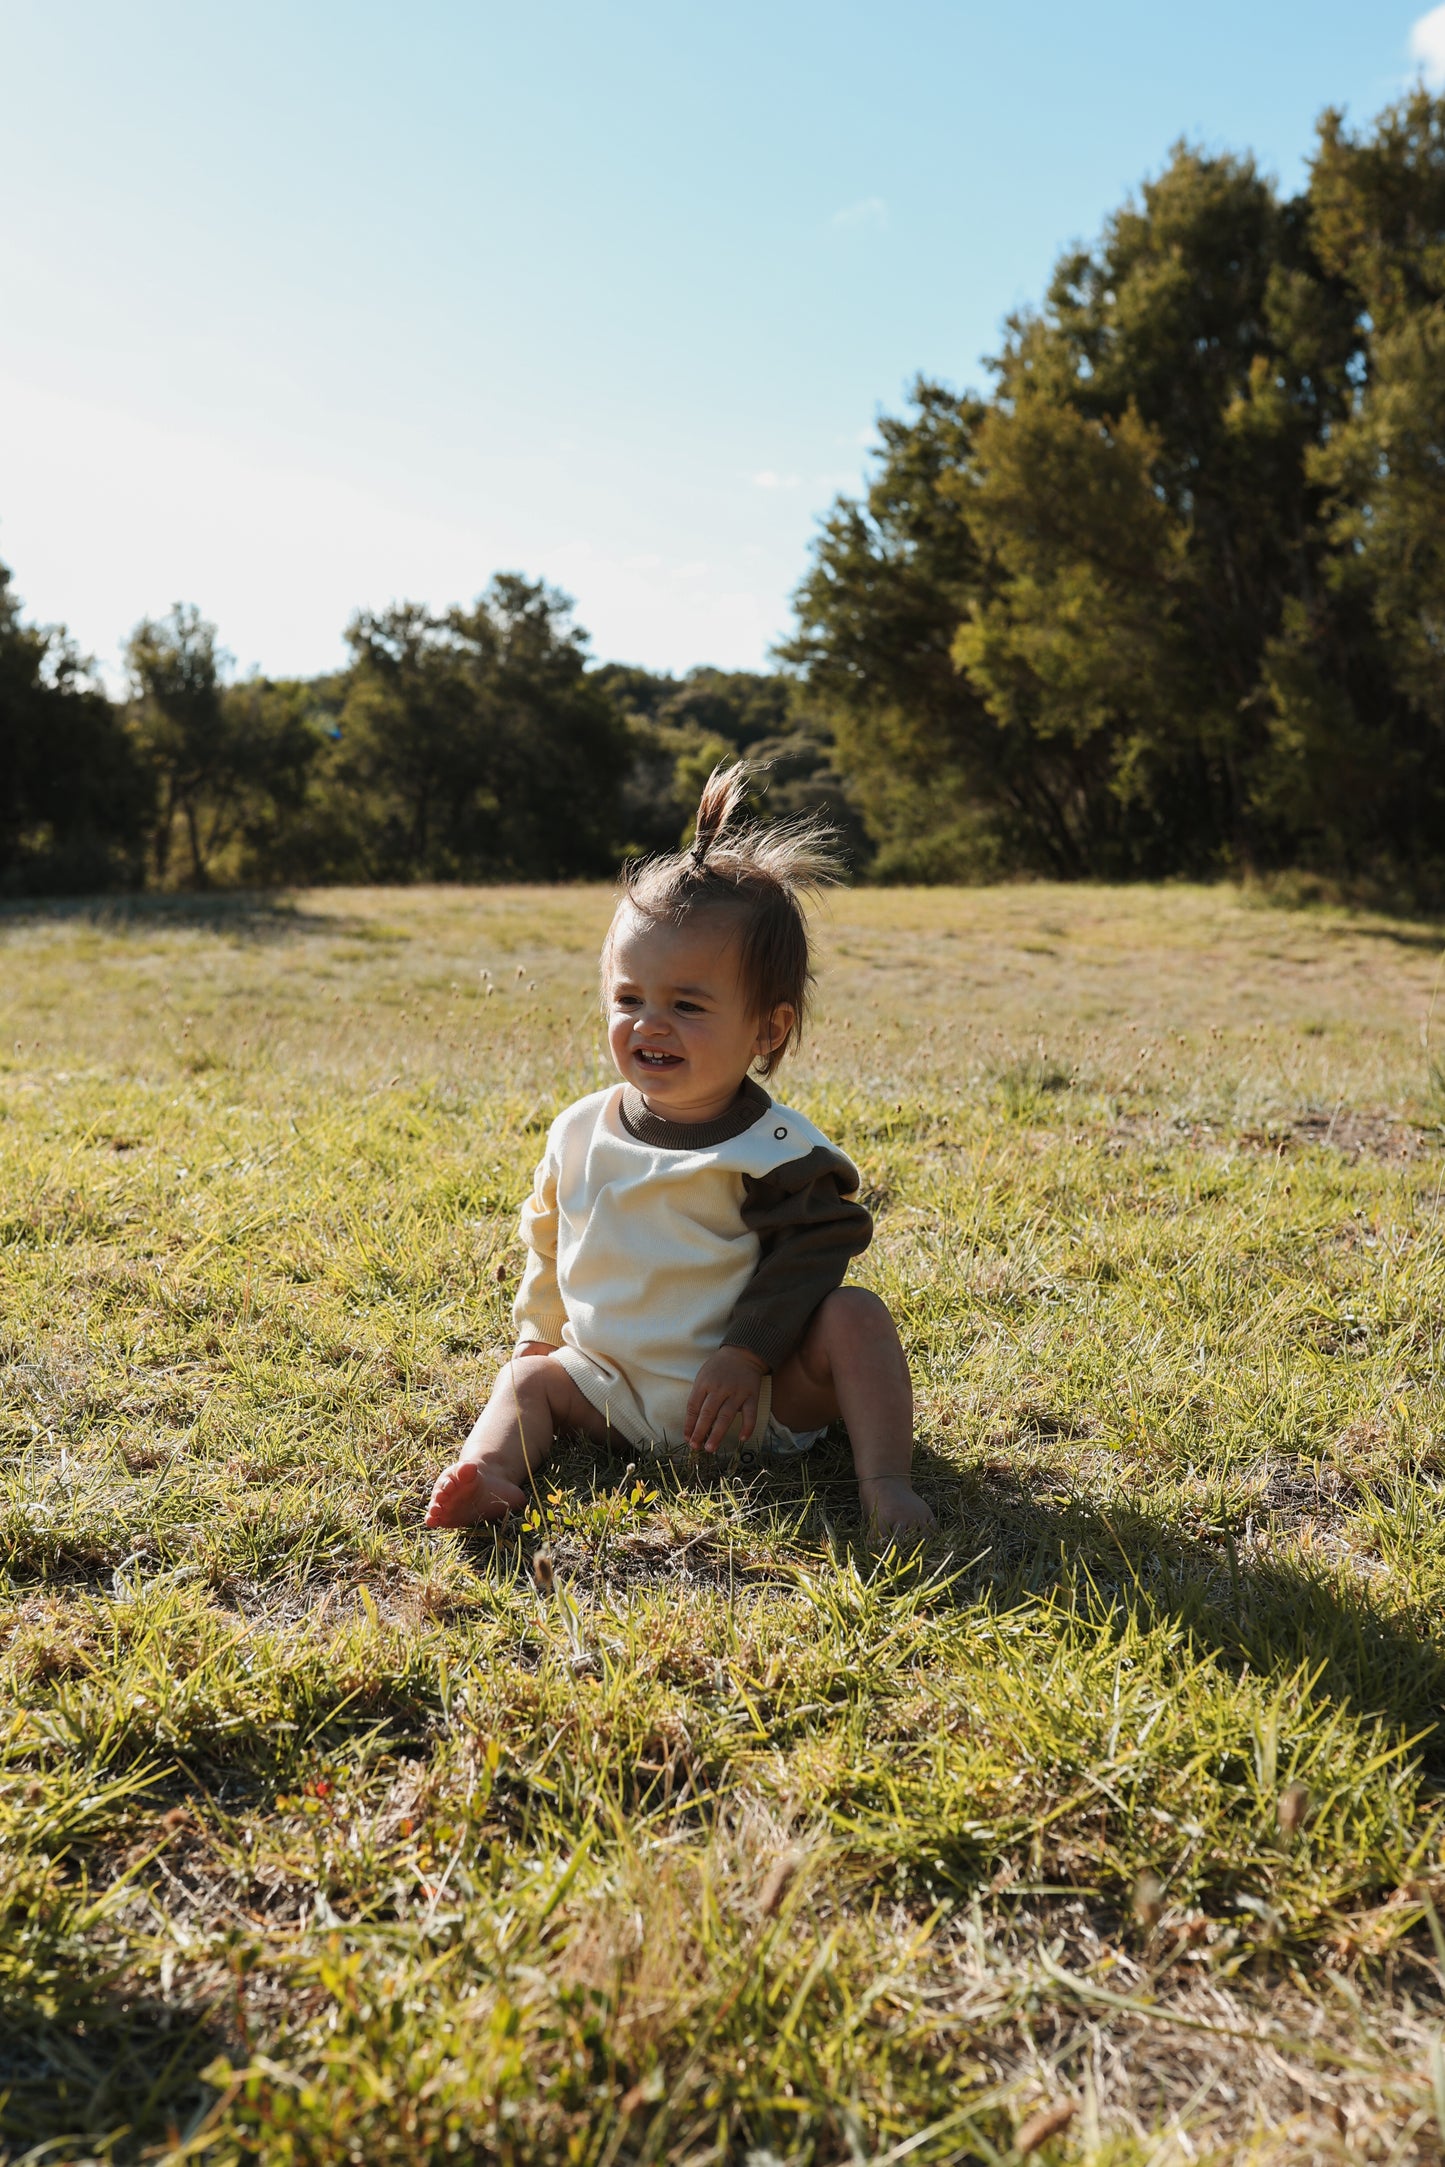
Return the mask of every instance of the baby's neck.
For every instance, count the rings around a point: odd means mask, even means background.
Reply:
[[[643,1090],[637,1094],[650,1115],[679,1127],[701,1127],[719,1120],[733,1109],[748,1080],[745,1075],[725,1094],[714,1094],[704,1101],[686,1104],[653,1099]]]

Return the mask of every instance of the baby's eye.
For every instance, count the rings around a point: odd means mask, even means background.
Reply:
[[[613,1003],[615,1007],[628,1009],[640,1006],[640,997],[634,994],[626,993],[618,993],[613,995]]]
[[[686,1014],[699,1014],[703,1012],[700,1004],[685,1000],[680,1000],[675,1004],[678,1012]]]

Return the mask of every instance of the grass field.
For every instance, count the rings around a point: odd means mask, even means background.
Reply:
[[[0,2154],[6,2161],[836,2163],[1437,2160],[1445,2149],[1445,1672],[1444,1095],[1430,1040],[1441,933],[1432,927],[1190,888],[1108,890],[845,894],[829,910],[817,1029],[781,1085],[862,1165],[879,1232],[859,1274],[895,1306],[919,1386],[918,1481],[942,1524],[921,1557],[877,1560],[864,1547],[844,1440],[829,1440],[796,1481],[683,1487],[566,1449],[521,1528],[426,1537],[418,1513],[507,1347],[516,1213],[551,1112],[603,1078],[592,984],[602,891],[372,891],[0,911]]]

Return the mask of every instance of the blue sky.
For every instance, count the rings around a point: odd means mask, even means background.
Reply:
[[[1245,0],[1012,8],[950,0],[731,0],[731,4],[348,0],[220,1],[0,0],[0,194],[0,552],[32,617],[63,621],[111,670],[130,625],[185,598],[215,619],[239,666],[281,674],[333,667],[354,607],[469,599],[502,567],[549,579],[572,593],[597,655],[667,668],[758,665],[782,631],[819,512],[863,479],[875,415],[898,408],[916,371],[977,384],[1005,313],[1036,298],[1060,249],[1088,236],[1179,138],[1250,151],[1289,188],[1301,183],[1317,114],[1329,103],[1366,122],[1421,71],[1445,87],[1445,9],[1375,0]]]

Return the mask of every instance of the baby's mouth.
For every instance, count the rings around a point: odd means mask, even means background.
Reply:
[[[681,1065],[681,1057],[670,1052],[638,1049],[633,1056],[637,1062],[655,1073],[660,1070],[668,1069]]]

